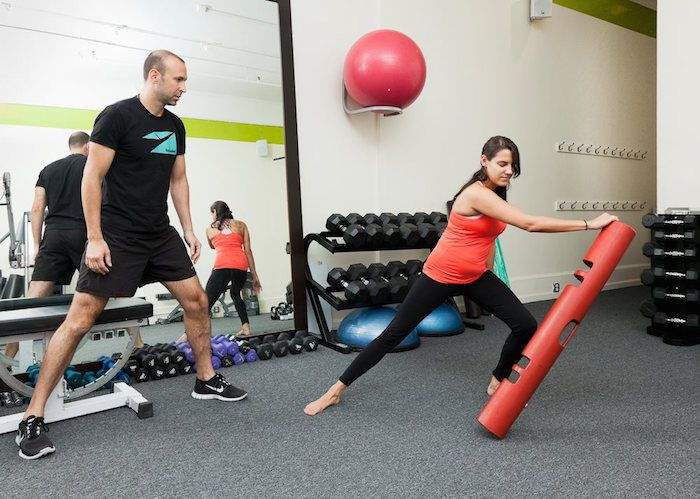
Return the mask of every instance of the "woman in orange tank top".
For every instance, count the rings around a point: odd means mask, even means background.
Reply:
[[[260,281],[256,269],[251,247],[249,230],[244,222],[234,219],[229,207],[224,201],[217,201],[211,205],[212,223],[206,230],[207,239],[210,247],[216,251],[215,261],[212,273],[206,285],[206,292],[208,297],[210,310],[230,283],[230,294],[241,322],[241,330],[237,333],[239,337],[250,336],[251,331],[245,303],[241,296],[241,291],[245,285],[249,269],[253,278],[253,291],[257,294],[261,289]]]
[[[379,362],[385,354],[392,350],[433,310],[456,292],[465,295],[506,323],[511,329],[487,388],[488,395],[493,394],[502,379],[509,375],[513,364],[519,361],[523,349],[537,328],[536,320],[507,286],[487,268],[487,262],[493,251],[495,238],[510,225],[532,232],[567,232],[602,228],[618,218],[606,213],[591,220],[568,220],[527,214],[506,202],[506,192],[511,180],[520,174],[520,160],[518,148],[509,138],[495,135],[484,144],[480,160],[480,168],[456,194],[445,231],[424,264],[423,272],[413,285],[393,320],[381,334],[362,350],[334,385],[320,398],[305,407],[304,412],[309,415],[316,415],[328,407],[339,403],[342,394],[352,382]]]

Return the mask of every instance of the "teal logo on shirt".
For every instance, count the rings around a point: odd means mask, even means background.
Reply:
[[[169,131],[156,131],[148,134],[143,137],[144,139],[161,140],[160,144],[150,151],[151,153],[175,155],[177,154],[177,146],[176,133]]]

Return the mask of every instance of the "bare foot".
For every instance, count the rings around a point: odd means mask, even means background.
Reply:
[[[134,347],[138,349],[144,347],[144,343],[141,335],[140,332],[139,332],[134,340]]]
[[[496,391],[500,384],[500,381],[498,380],[493,376],[492,377],[489,384],[487,388],[487,395],[492,396]]]
[[[242,326],[240,330],[236,333],[235,337],[238,338],[246,338],[251,336],[251,331],[250,326],[246,324],[246,325]]]
[[[348,386],[339,381],[329,389],[325,394],[315,401],[308,404],[304,409],[304,413],[310,416],[313,416],[319,414],[329,407],[340,403],[340,396]]]
[[[316,415],[322,412],[330,406],[337,405],[340,401],[340,397],[337,395],[331,395],[327,393],[315,401],[308,404],[304,409],[305,414],[312,416]]]

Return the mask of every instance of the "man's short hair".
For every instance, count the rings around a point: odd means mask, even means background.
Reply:
[[[85,146],[90,141],[90,136],[86,133],[82,131],[78,131],[71,134],[69,138],[68,144],[70,149],[79,148]]]
[[[144,63],[143,70],[143,77],[145,82],[148,79],[148,75],[151,69],[155,69],[164,75],[165,71],[165,60],[169,57],[174,57],[184,63],[185,61],[180,57],[170,51],[161,49],[153,51],[148,55]]]

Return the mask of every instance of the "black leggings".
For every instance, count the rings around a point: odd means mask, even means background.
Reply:
[[[506,340],[498,364],[492,373],[499,381],[508,376],[512,366],[519,360],[522,350],[537,329],[537,322],[515,295],[500,279],[488,270],[477,281],[464,285],[442,284],[424,275],[418,278],[397,310],[397,314],[385,330],[360,352],[339,379],[344,385],[349,385],[379,362],[385,354],[392,350],[433,310],[441,304],[456,291],[460,291],[483,308],[489,311],[504,322],[511,328],[511,333]]]
[[[227,285],[231,282],[230,295],[242,324],[248,324],[249,320],[246,309],[245,303],[241,297],[241,291],[245,284],[247,277],[247,272],[239,269],[216,269],[212,271],[206,285],[206,293],[208,297],[209,306],[209,310],[219,298],[226,289]]]

